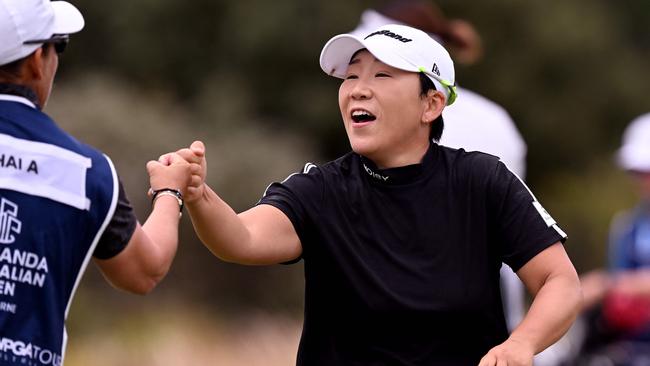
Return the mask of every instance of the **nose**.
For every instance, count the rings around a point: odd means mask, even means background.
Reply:
[[[372,94],[372,90],[369,88],[368,84],[361,79],[357,79],[350,93],[352,99],[358,100],[362,100],[371,98]]]

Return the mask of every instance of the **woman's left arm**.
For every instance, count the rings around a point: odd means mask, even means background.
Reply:
[[[505,342],[493,348],[481,359],[479,366],[507,365],[512,366],[529,366],[533,364],[533,356],[557,341],[569,328],[577,316],[581,308],[582,294],[579,279],[575,269],[561,243],[557,242],[538,254],[525,264],[517,273],[534,298],[528,313]]]

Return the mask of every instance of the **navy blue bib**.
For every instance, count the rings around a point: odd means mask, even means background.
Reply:
[[[110,160],[100,152],[74,139],[25,98],[2,94],[0,98],[0,365],[61,365],[66,341],[65,320],[73,295],[97,243],[114,212],[118,194],[117,176]]]

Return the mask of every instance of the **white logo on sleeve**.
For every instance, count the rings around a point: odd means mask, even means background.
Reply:
[[[16,238],[13,234],[20,234],[22,225],[21,221],[17,219],[18,211],[18,205],[4,198],[0,199],[0,244],[10,244],[14,242]]]
[[[557,223],[538,201],[533,201],[533,205],[547,225],[549,228]]]

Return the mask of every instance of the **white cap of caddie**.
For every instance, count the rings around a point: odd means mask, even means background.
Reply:
[[[4,65],[28,56],[48,40],[56,36],[66,35],[78,32],[84,27],[84,18],[77,8],[65,1],[34,0],[0,0],[0,66]],[[42,41],[41,43],[34,41]]]
[[[445,48],[433,39],[426,33],[418,29],[403,25],[389,24],[361,36],[350,34],[343,34],[335,36],[326,43],[320,55],[320,67],[328,74],[340,78],[344,78],[351,58],[356,52],[362,49],[367,49],[375,58],[384,63],[395,68],[412,72],[421,72],[427,75],[433,82],[437,89],[445,94],[448,105],[452,104],[456,98],[455,74],[453,61]]]
[[[633,171],[650,172],[650,112],[634,119],[626,129],[623,135],[623,143],[617,154],[617,159],[619,164],[623,169]]]

